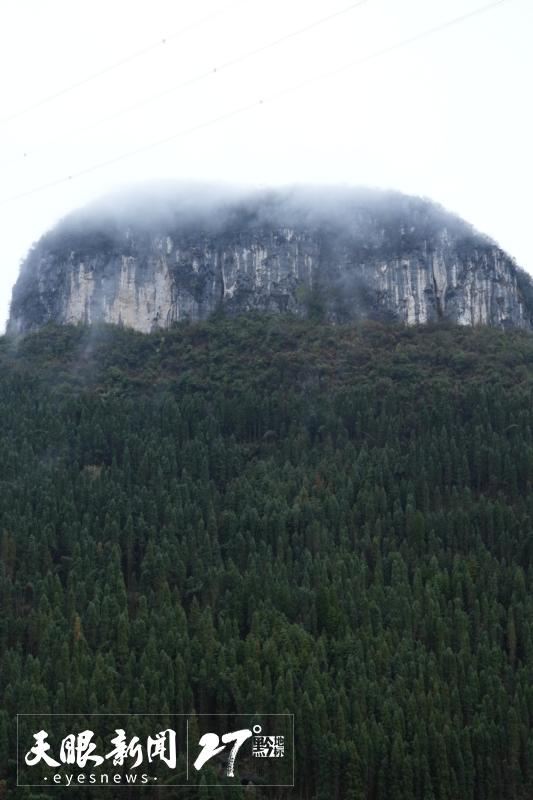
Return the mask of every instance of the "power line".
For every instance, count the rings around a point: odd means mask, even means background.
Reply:
[[[242,4],[246,0],[237,0],[239,1],[212,12],[199,20],[184,27],[156,41],[89,75],[44,97],[32,104],[0,120],[0,124],[6,124],[27,114],[89,83],[138,59],[163,46],[169,42],[202,25],[214,18]]]
[[[307,79],[295,85],[285,88],[259,100],[254,101],[191,127],[183,129],[165,137],[85,168],[69,175],[41,185],[0,202],[1,206],[57,186],[128,159],[161,146],[182,137],[217,124],[231,118],[242,114],[304,88],[322,80],[326,80],[345,71],[397,51],[468,20],[512,0],[496,0],[472,11],[420,32],[375,52],[351,61],[335,69]]]
[[[127,113],[144,107],[182,89],[193,85],[219,74],[225,70],[242,63],[285,42],[304,34],[348,13],[369,2],[369,0],[358,0],[337,11],[320,18],[305,26],[290,32],[267,43],[226,61],[214,67],[193,76],[175,85],[148,97],[77,130],[68,136],[55,141],[32,152],[42,152],[55,144],[69,140],[73,136],[88,132]],[[26,150],[24,158],[29,154]]]

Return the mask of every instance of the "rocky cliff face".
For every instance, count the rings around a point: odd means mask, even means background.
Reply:
[[[215,194],[207,189],[190,188],[114,199],[68,217],[35,245],[23,265],[13,295],[8,331],[12,334],[34,330],[48,323],[90,323],[101,321],[120,324],[147,332],[183,319],[198,320],[223,307],[229,313],[253,310],[323,315],[335,322],[368,317],[401,321],[410,324],[446,319],[464,325],[480,324],[532,328],[531,283],[495,243],[431,202],[401,195],[371,191],[321,189]]]

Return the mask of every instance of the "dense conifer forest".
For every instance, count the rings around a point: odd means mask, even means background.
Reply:
[[[249,708],[296,714],[296,787],[282,792],[254,789],[251,796],[330,800],[529,800],[533,795],[533,337],[527,333],[440,326],[409,328],[371,323],[335,327],[294,318],[254,316],[229,319],[222,316],[146,336],[118,328],[49,328],[20,340],[0,338],[0,798],[14,800],[67,795],[68,790],[16,789],[15,715],[22,712],[238,712]],[[159,797],[247,797],[245,790],[200,788]],[[78,791],[78,797],[112,798],[113,789]],[[121,788],[116,797],[139,797],[139,791]]]

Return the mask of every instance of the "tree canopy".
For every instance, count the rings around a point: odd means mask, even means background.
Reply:
[[[0,797],[29,800],[37,790],[15,788],[15,714],[25,712],[90,712],[231,713],[251,709],[296,713],[296,788],[275,795],[256,789],[256,796],[369,800],[525,800],[533,795],[533,405],[533,338],[526,333],[438,326],[410,328],[373,323],[335,327],[288,317],[217,318],[145,336],[118,328],[52,327],[18,340],[0,339]],[[79,797],[100,797],[97,789],[78,789]],[[220,797],[205,785],[202,797]]]

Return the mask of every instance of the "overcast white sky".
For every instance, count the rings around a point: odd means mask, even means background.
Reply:
[[[533,124],[531,96],[533,5],[529,0],[507,0],[489,11],[366,62],[364,58],[487,4],[488,0],[367,0],[358,7],[226,69],[213,69],[350,5],[348,0],[129,0],[6,0],[0,6],[0,172],[1,265],[0,278],[0,330],[5,325],[12,286],[25,253],[46,229],[76,206],[131,182],[174,178],[259,184],[338,183],[387,187],[431,197],[462,216],[498,241],[524,267],[533,273],[533,237],[530,232]],[[256,107],[79,177],[76,173],[256,102]],[[167,42],[53,100],[40,104],[41,100],[167,37]],[[270,101],[269,96],[359,59],[359,64]],[[211,75],[125,113],[116,114],[205,72]],[[56,186],[14,199],[18,195],[63,178]]]

